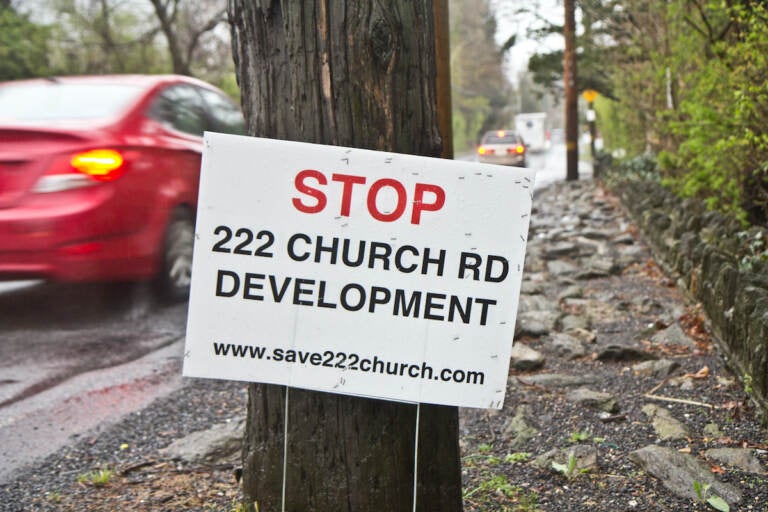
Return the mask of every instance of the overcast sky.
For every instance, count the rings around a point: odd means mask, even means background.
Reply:
[[[531,29],[541,27],[543,23],[542,18],[554,23],[563,24],[564,8],[561,0],[491,0],[496,14],[497,26],[496,40],[500,44],[506,42],[511,35],[517,34],[517,44],[510,49],[507,55],[508,72],[510,80],[516,83],[519,72],[526,70],[529,57],[538,50],[546,52],[564,48],[564,41],[561,35],[551,35],[543,42],[528,39],[527,32]]]

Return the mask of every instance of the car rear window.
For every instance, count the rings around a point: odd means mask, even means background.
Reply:
[[[240,111],[230,100],[218,93],[207,89],[199,89],[207,103],[212,123],[211,129],[218,132],[236,134],[242,135],[246,133],[245,129],[244,118]]]
[[[491,135],[486,135],[483,139],[483,144],[513,144],[518,142],[518,137],[514,134],[506,134],[502,136],[498,136],[496,133]]]
[[[52,81],[48,83],[34,83],[0,86],[0,119],[22,121],[100,119],[113,118],[124,110],[143,90],[138,85],[120,84],[105,84],[59,83]]]
[[[205,109],[203,100],[195,87],[185,84],[176,85],[165,88],[153,102],[149,110],[149,116],[179,131],[193,135],[201,136],[206,128],[207,121],[205,115]]]

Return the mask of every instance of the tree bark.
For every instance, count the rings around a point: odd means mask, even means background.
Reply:
[[[229,0],[228,9],[233,34],[233,54],[249,133],[256,136],[439,157],[441,150],[436,101],[434,24],[430,0],[395,0],[362,2],[358,0],[307,0],[286,2],[266,0]],[[249,388],[248,420],[243,457],[243,488],[246,504],[263,512],[280,510],[283,488],[285,401],[288,394],[285,511],[412,511],[416,406],[253,383]],[[422,405],[420,417],[417,510],[459,511],[462,507],[457,408]]]

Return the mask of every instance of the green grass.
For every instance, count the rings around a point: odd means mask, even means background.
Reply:
[[[108,485],[112,478],[113,474],[111,470],[104,468],[105,469],[95,470],[79,475],[77,479],[78,483],[83,484],[87,484],[99,487]]]
[[[508,463],[524,463],[529,461],[532,455],[530,452],[515,452],[517,453],[507,454],[504,461]]]
[[[578,432],[574,432],[569,436],[568,441],[572,443],[575,443],[587,441],[591,438],[591,433],[587,431],[582,431]]]

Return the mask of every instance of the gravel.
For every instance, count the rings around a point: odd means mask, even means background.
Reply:
[[[217,494],[222,491],[216,488],[210,497],[204,495],[199,504],[190,503],[179,508],[164,497],[163,492],[179,494],[196,485],[194,481],[188,482],[184,489],[175,488],[179,483],[175,477],[197,474],[202,468],[186,468],[158,458],[158,451],[176,439],[243,414],[247,401],[246,385],[242,383],[196,379],[188,381],[185,387],[155,402],[143,410],[129,415],[118,424],[91,432],[74,441],[71,445],[42,460],[38,461],[17,473],[12,481],[0,488],[0,511],[48,511],[119,510],[111,497],[138,485],[134,476],[140,471],[149,476],[143,480],[157,481],[160,496],[158,501],[146,496],[144,504],[137,500],[123,510],[227,510],[237,493],[237,484],[231,467],[205,468],[202,474],[209,479],[222,479],[226,481],[229,493]],[[104,469],[112,472],[108,484],[103,486],[94,486],[86,476]]]

